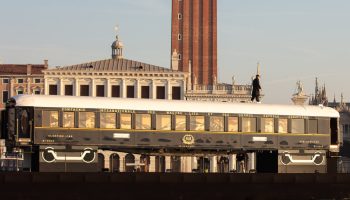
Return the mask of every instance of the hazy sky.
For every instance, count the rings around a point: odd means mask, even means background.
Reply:
[[[256,63],[260,60],[262,68],[262,86],[266,96],[263,101],[269,103],[290,103],[291,96],[295,91],[295,84],[299,79],[303,82],[306,92],[310,94],[314,91],[315,77],[319,77],[321,85],[325,82],[329,99],[333,101],[334,93],[340,100],[340,93],[344,92],[345,100],[349,101],[350,95],[348,79],[350,75],[350,0],[218,0],[218,55],[219,81],[231,83],[231,75],[235,75],[237,82],[244,84],[251,83],[251,77],[256,73]],[[33,63],[43,63],[43,59],[48,59],[51,67],[58,66],[70,65],[109,58],[111,53],[110,46],[115,37],[114,26],[118,24],[120,28],[120,36],[125,46],[124,57],[131,59],[165,67],[170,66],[171,0],[23,0],[0,0],[0,62],[12,64]]]

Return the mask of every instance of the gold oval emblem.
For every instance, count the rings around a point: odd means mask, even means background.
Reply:
[[[183,144],[188,145],[193,145],[195,142],[194,136],[192,135],[185,135],[182,139]]]

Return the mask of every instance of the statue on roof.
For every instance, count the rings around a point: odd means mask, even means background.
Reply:
[[[295,94],[299,95],[299,96],[304,94],[304,90],[302,82],[299,80],[297,83],[297,93]]]
[[[309,97],[309,96],[304,93],[304,88],[302,83],[299,79],[299,81],[297,81],[296,86],[296,93],[293,95],[292,100],[294,104],[298,105],[302,105],[306,102]]]

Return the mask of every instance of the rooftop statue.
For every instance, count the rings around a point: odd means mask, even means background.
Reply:
[[[304,93],[303,83],[302,85],[301,81],[298,81],[296,84],[297,88],[296,86],[296,93],[293,95],[292,100],[295,103],[293,104],[299,105],[303,105],[305,103],[309,96]]]
[[[305,95],[304,92],[303,84],[302,84],[300,80],[297,82],[297,93],[294,95],[301,96]]]

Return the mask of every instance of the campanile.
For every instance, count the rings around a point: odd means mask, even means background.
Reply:
[[[172,64],[172,68],[180,71],[189,72],[189,66],[191,61],[192,71],[192,79],[196,85],[197,84],[212,85],[217,79],[217,0],[172,0],[172,18],[171,49],[172,59],[175,55],[178,59],[178,63],[177,67]]]

